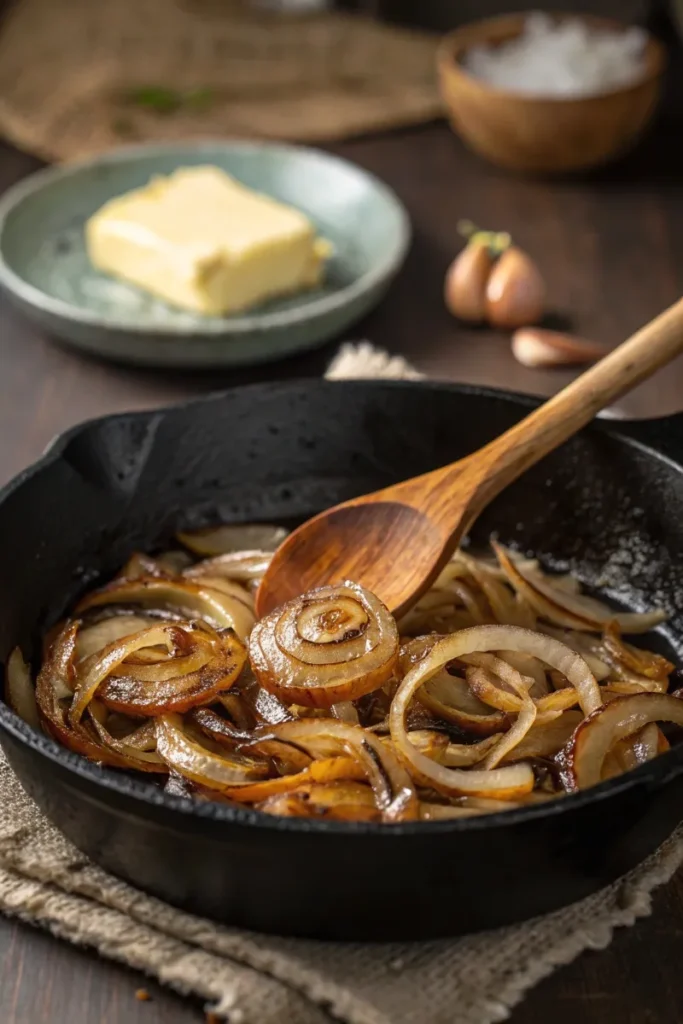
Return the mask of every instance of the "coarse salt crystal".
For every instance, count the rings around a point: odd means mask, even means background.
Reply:
[[[644,58],[647,35],[645,31],[635,27],[624,30],[615,30],[595,27],[584,21],[574,18],[557,21],[544,14],[537,13],[527,16],[522,34],[498,46],[487,45],[472,47],[464,56],[463,65],[471,74],[498,88],[520,93],[571,98],[599,94],[629,85],[637,80],[645,70]]]

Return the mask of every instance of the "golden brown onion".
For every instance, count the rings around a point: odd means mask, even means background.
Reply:
[[[494,769],[508,756],[513,752],[518,745],[529,733],[535,722],[537,714],[536,706],[528,694],[521,698],[522,705],[514,723],[509,730],[501,737],[499,743],[486,756],[481,766],[485,769]]]
[[[202,583],[183,579],[166,579],[150,577],[143,577],[135,580],[117,580],[87,595],[77,606],[76,613],[79,614],[93,608],[116,604],[158,608],[169,608],[185,618],[200,618],[217,629],[232,628],[242,640],[246,640],[254,622],[253,612],[240,600]]]
[[[363,768],[355,758],[340,756],[310,762],[308,766],[293,774],[288,774],[256,782],[229,787],[224,791],[226,796],[237,801],[250,803],[259,802],[277,794],[296,791],[314,784],[328,784],[343,780],[366,781],[367,776]],[[372,790],[368,788],[368,793],[372,796]],[[248,750],[253,750],[255,746],[250,746]]]
[[[373,595],[355,583],[346,582],[340,585],[323,587],[287,603],[256,624],[250,637],[249,650],[253,672],[261,684],[285,702],[327,709],[338,702],[353,700],[383,685],[393,673],[398,658],[398,635],[395,622],[385,606]]]
[[[669,676],[676,666],[660,655],[639,649],[622,640],[616,622],[610,622],[603,633],[601,652],[603,658],[623,681],[635,681],[643,679],[651,682],[649,689],[667,692]]]
[[[460,819],[474,817],[490,812],[484,809],[448,804],[441,804],[426,802],[422,801],[420,805],[420,819],[424,821],[434,821]],[[504,809],[509,809],[509,807],[514,805],[507,804]]]
[[[467,654],[500,650],[515,650],[530,654],[562,672],[577,690],[586,714],[591,712],[602,703],[600,691],[585,662],[573,651],[553,639],[521,628],[495,625],[470,628],[436,643],[429,653],[404,678],[392,703],[390,718],[391,735],[396,751],[418,781],[441,792],[496,797],[500,799],[514,799],[531,791],[534,784],[533,772],[528,764],[517,764],[510,767],[479,771],[466,771],[438,765],[422,754],[410,741],[406,728],[406,712],[419,689],[448,663]]]
[[[156,737],[153,722],[146,722],[141,726],[131,721],[130,731],[120,736],[116,736],[110,731],[107,710],[99,701],[93,699],[88,706],[89,719],[100,741],[108,748],[119,753],[131,761],[143,761],[149,764],[152,771],[156,765],[158,771],[166,771],[166,765],[155,750],[156,744]]]
[[[181,629],[175,625],[160,624],[145,629],[133,635],[114,641],[102,650],[91,656],[79,666],[72,704],[69,710],[69,721],[72,726],[76,726],[80,721],[88,704],[93,698],[100,685],[117,665],[121,664],[127,657],[140,649],[158,645],[166,647],[169,652],[173,652]]]
[[[47,732],[69,749],[94,761],[114,767],[144,771],[166,772],[166,765],[155,762],[151,762],[134,751],[124,753],[114,750],[101,741],[90,720],[73,725],[68,721],[67,710],[73,698],[75,678],[76,641],[80,623],[76,621],[65,626],[56,639],[39,673],[36,685],[36,698],[42,722]]]
[[[188,625],[184,629],[179,625],[169,627],[189,636],[190,642],[196,645],[193,652],[156,665],[138,666],[121,664],[99,686],[98,697],[108,708],[131,715],[155,716],[161,713],[184,712],[195,706],[208,703],[229,689],[237,679],[246,661],[246,649],[231,630],[222,631],[215,640]]]
[[[169,714],[155,719],[158,752],[169,767],[191,781],[217,791],[222,792],[239,782],[247,782],[261,778],[268,773],[268,763],[235,753],[218,752],[211,749],[192,734],[179,715]]]
[[[583,720],[583,714],[577,710],[566,710],[556,719],[543,724],[536,723],[531,731],[511,750],[503,757],[502,762],[507,763],[533,758],[550,758],[559,752],[569,739],[577,725]]]
[[[472,659],[488,659],[478,666],[467,670],[467,682],[473,693],[486,704],[507,714],[516,714],[522,710],[523,702],[520,691],[512,692],[499,684],[498,680],[502,678],[509,683],[513,673],[522,679],[514,669],[495,656],[481,654],[472,656]],[[538,716],[539,723],[553,720],[563,711],[576,705],[580,701],[576,688],[567,686],[534,700]],[[491,664],[492,668],[488,669],[482,666]],[[507,672],[501,667],[504,663]]]
[[[184,570],[183,575],[189,578],[200,578],[204,576],[222,577],[245,584],[250,586],[260,581],[269,566],[272,556],[272,552],[261,550],[252,551],[235,551],[204,560]]]
[[[496,747],[501,738],[500,734],[495,734],[473,743],[469,744],[449,743],[441,757],[434,758],[430,753],[431,758],[450,767],[470,767],[477,764]],[[413,734],[411,730],[408,734],[409,739],[413,742],[412,738]]]
[[[600,631],[609,623],[614,620],[625,633],[638,633],[645,632],[664,621],[666,614],[658,610],[646,613],[618,613],[601,602],[585,595],[573,594],[564,589],[553,586],[552,579],[520,568],[520,563],[513,560],[502,546],[492,541],[492,545],[502,568],[514,589],[525,598],[539,614],[552,623],[569,628]]]
[[[563,783],[571,791],[594,785],[601,781],[604,762],[617,743],[642,729],[650,723],[664,721],[683,726],[683,698],[674,695],[654,693],[642,693],[629,696],[618,697],[596,710],[578,725],[568,745],[560,756]]]
[[[363,768],[375,795],[376,804],[385,821],[411,820],[417,816],[418,801],[413,783],[406,770],[402,767],[392,750],[377,737],[358,726],[349,725],[333,719],[312,718],[282,723],[267,729],[266,735],[302,746],[316,757],[329,757],[344,752],[351,754]]]
[[[205,557],[212,557],[235,552],[239,553],[256,550],[274,552],[289,533],[285,528],[269,524],[226,524],[221,526],[189,532],[182,532],[177,535],[180,542],[196,554]]]
[[[471,689],[467,681],[449,674],[444,668],[434,676],[418,691],[417,698],[420,703],[439,718],[456,725],[467,732],[487,736],[505,731],[509,726],[509,719],[503,711],[510,710],[516,712],[519,708],[519,698],[509,709],[496,707],[493,711],[489,701],[483,702]]]
[[[79,661],[99,651],[112,642],[141,631],[159,622],[150,616],[125,614],[112,615],[93,624],[81,627],[78,633],[76,647],[76,659]]]

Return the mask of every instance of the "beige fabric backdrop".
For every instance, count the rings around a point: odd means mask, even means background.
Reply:
[[[77,158],[127,142],[228,136],[320,141],[433,119],[441,110],[434,73],[435,36],[386,26],[363,18],[330,13],[317,16],[279,15],[256,10],[245,0],[20,0],[0,23],[0,132],[19,146],[50,160]],[[142,86],[193,95],[175,111],[165,113],[130,100]]]

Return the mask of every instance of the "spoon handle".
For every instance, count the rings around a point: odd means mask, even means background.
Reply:
[[[595,414],[629,391],[683,351],[683,298],[675,303],[527,417],[477,453],[473,458],[480,462],[484,474],[473,498],[471,512],[474,517],[508,484],[591,421]]]

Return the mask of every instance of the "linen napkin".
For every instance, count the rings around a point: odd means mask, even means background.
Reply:
[[[222,926],[172,908],[103,871],[76,850],[34,806],[0,753],[0,911],[48,929],[62,939],[96,949],[102,956],[121,961],[184,993],[202,997],[216,1016],[233,1024],[379,1024],[485,1024],[505,1020],[531,986],[585,950],[607,947],[617,926],[630,926],[640,917],[650,913],[650,892],[668,880],[683,861],[683,825],[660,849],[632,873],[584,901],[550,915],[516,926],[458,939],[406,944],[341,944],[266,936]],[[366,343],[344,346],[328,370],[328,378],[421,377],[401,357],[391,357]]]

